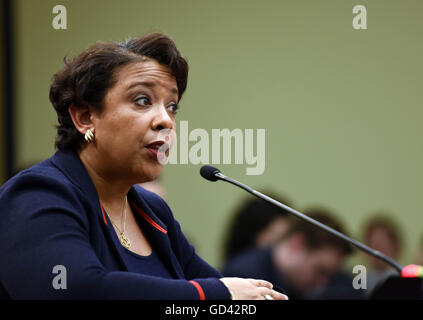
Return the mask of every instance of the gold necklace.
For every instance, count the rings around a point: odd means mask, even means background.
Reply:
[[[131,242],[129,238],[125,235],[126,217],[127,195],[126,197],[125,195],[125,200],[123,206],[123,212],[121,216],[121,220],[122,230],[117,226],[111,218],[107,211],[109,211],[106,207],[106,213],[108,216],[113,225],[116,227],[120,234],[120,238],[119,239],[122,245],[128,249],[131,247]],[[122,221],[122,217],[123,219],[123,224]]]

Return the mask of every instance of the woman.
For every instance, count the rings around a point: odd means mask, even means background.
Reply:
[[[59,122],[56,143],[58,150],[55,155],[39,164],[20,173],[6,183],[0,190],[0,254],[2,258],[0,269],[0,291],[3,297],[15,299],[231,299],[287,299],[272,289],[272,284],[262,280],[225,278],[198,256],[185,238],[166,203],[160,197],[134,184],[157,179],[162,169],[158,156],[165,141],[158,138],[162,130],[175,130],[175,115],[187,82],[188,66],[170,38],[161,34],[151,34],[125,43],[97,43],[70,61],[54,76],[50,91],[50,99],[57,113]]]

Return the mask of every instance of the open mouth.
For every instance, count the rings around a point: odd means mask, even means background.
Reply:
[[[159,149],[166,143],[163,141],[156,141],[144,146],[155,156],[156,156],[160,153],[158,152],[167,153],[168,148],[164,147],[159,151]]]

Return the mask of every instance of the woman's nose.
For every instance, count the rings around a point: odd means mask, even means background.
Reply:
[[[174,120],[169,113],[165,105],[159,105],[161,106],[157,106],[156,110],[152,124],[154,130],[171,129],[173,128],[174,124]]]

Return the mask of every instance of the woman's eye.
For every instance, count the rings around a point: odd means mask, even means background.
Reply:
[[[169,107],[174,114],[176,114],[178,109],[179,109],[179,105],[177,103],[173,103],[169,105]]]
[[[136,100],[135,98],[135,102],[139,105],[145,106],[146,105],[150,104],[150,100],[146,97],[144,96],[140,97],[139,96]]]

